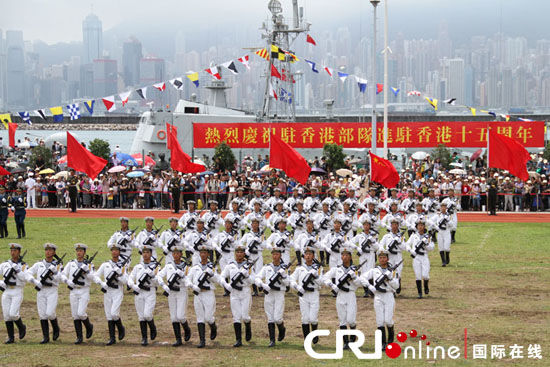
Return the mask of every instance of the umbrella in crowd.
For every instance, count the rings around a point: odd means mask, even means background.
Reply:
[[[342,168],[336,171],[336,174],[342,177],[352,176],[353,174],[353,172],[351,170]]]
[[[111,173],[115,173],[122,172],[126,170],[126,167],[121,165],[117,166],[115,166],[109,169],[108,172]]]
[[[138,177],[142,177],[146,174],[142,171],[140,171],[136,170],[136,171],[129,172],[126,176],[132,178]]]
[[[18,168],[19,166],[18,162],[13,161],[6,163],[6,167],[11,168]]]
[[[31,146],[29,142],[28,141],[24,141],[22,142],[17,144],[17,147],[23,149],[29,149]]]
[[[69,175],[69,172],[67,171],[61,171],[57,173],[54,176],[53,175],[54,179],[63,178],[67,179]]]
[[[198,174],[201,176],[209,175],[209,176],[214,174],[214,172],[210,171],[205,171]]]
[[[316,167],[312,168],[311,173],[311,174],[315,174],[322,175],[327,173],[326,171],[321,168]]]
[[[112,159],[115,154],[116,154],[116,159],[120,160],[120,164],[124,166],[138,166],[139,164],[136,159],[132,156],[128,154],[124,153],[114,153],[110,155]]]
[[[142,154],[140,153],[136,154],[131,155],[131,157],[133,157],[138,164],[138,165],[142,165],[143,159]],[[156,163],[151,157],[147,156],[145,156],[145,165],[148,166],[152,166],[156,164]]]
[[[470,162],[472,162],[481,156],[481,155],[483,151],[483,149],[481,148],[477,150],[472,154],[472,156],[470,158]]]
[[[428,154],[426,152],[422,151],[418,151],[413,154],[412,154],[411,158],[415,160],[424,160],[426,159]]]
[[[266,172],[271,171],[272,168],[268,165],[264,165],[260,170],[262,172]]]
[[[536,179],[540,179],[540,174],[538,172],[534,171],[529,171],[528,173],[530,178],[531,177],[532,177]]]
[[[45,168],[47,169],[44,169],[40,171],[39,172],[40,175],[45,174],[52,174],[56,172],[54,170],[50,168]]]
[[[202,165],[205,167],[207,167],[207,166],[204,162],[203,160],[195,158],[193,161],[193,163],[197,164]]]
[[[62,156],[62,157],[57,160],[59,161],[57,161],[59,165],[67,164],[67,155],[66,155]]]
[[[465,175],[466,173],[466,171],[462,169],[458,168],[456,168],[451,170],[450,169],[449,173],[459,175]]]
[[[450,166],[457,167],[457,168],[461,168],[464,166],[460,163],[456,162],[452,162],[451,164],[450,162]]]

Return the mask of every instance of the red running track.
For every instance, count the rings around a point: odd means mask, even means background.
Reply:
[[[65,209],[27,209],[27,217],[36,218],[118,218],[122,216],[133,218],[142,219],[147,216],[151,216],[160,219],[166,219],[172,216],[181,217],[183,211],[177,214],[167,210],[133,210],[97,209],[80,209],[75,213],[71,213]],[[550,212],[527,212],[523,213],[513,212],[500,212],[495,216],[490,216],[484,212],[460,212],[457,219],[462,222],[483,222],[506,223],[513,223],[517,222],[524,223],[550,223]]]

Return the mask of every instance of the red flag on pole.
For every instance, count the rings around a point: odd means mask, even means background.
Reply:
[[[271,67],[271,76],[274,77],[281,79],[282,79],[282,77],[280,73],[275,66],[275,65],[272,64]]]
[[[306,184],[308,178],[311,172],[311,168],[303,156],[300,155],[295,149],[275,135],[271,133],[270,142],[270,167],[281,169],[286,173],[286,175],[295,179],[302,185]]]
[[[308,34],[306,40],[307,43],[310,43],[316,46],[316,43],[314,39]]]
[[[0,176],[4,176],[11,175],[11,173],[4,168],[2,167],[0,167]]]
[[[67,131],[67,166],[78,171],[86,173],[91,179],[95,179],[108,162],[104,159],[94,155],[85,148]]]
[[[370,158],[371,180],[380,184],[387,188],[392,188],[396,186],[399,182],[400,178],[398,173],[392,163],[388,160],[382,158],[369,152]]]
[[[488,150],[488,166],[490,167],[508,170],[510,173],[524,181],[529,180],[529,175],[526,166],[527,162],[530,158],[528,151],[518,142],[514,139],[494,132],[493,129],[489,129]]]
[[[176,137],[176,141],[177,139],[177,129],[175,126],[168,123],[166,123],[166,140],[167,144],[166,146],[169,151],[171,148],[171,139],[174,137],[172,136]]]
[[[207,169],[203,165],[197,164],[192,162],[190,156],[183,151],[177,139],[177,129],[173,126],[171,126],[168,137],[166,138],[170,141],[171,151],[171,158],[170,160],[171,168],[177,171],[184,173],[196,173],[203,172]]]
[[[9,146],[13,148],[15,148],[15,133],[18,126],[16,123],[10,123],[8,124],[9,134]]]

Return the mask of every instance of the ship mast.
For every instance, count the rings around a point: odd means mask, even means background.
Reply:
[[[283,10],[279,0],[269,0],[268,8],[272,15],[272,21],[270,25],[264,23],[262,38],[266,40],[267,44],[266,49],[270,57],[267,64],[265,76],[266,82],[260,121],[274,121],[295,122],[296,118],[295,99],[295,75],[292,66],[294,60],[291,49],[292,44],[300,34],[308,31],[310,24],[303,21],[303,8],[298,8],[298,0],[292,0],[293,6],[293,22],[292,26],[287,25],[282,14]],[[278,58],[272,57],[271,49],[273,45],[287,52],[284,57]],[[285,101],[277,102],[271,95],[271,88],[274,88],[280,99],[286,96]],[[281,79],[271,76],[272,66],[275,66],[281,75]]]

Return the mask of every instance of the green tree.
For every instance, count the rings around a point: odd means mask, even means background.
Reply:
[[[432,150],[431,156],[434,160],[434,161],[439,158],[440,162],[445,169],[449,169],[450,165],[452,161],[451,151],[447,148],[445,144],[439,144],[437,147]]]
[[[325,144],[323,148],[323,154],[326,158],[327,168],[328,171],[334,171],[339,169],[345,167],[345,163],[344,161],[346,156],[343,151],[343,146],[335,144]]]
[[[548,142],[544,150],[543,155],[543,159],[545,159],[550,160],[550,142]]]
[[[216,170],[227,170],[232,171],[235,167],[236,159],[232,150],[230,146],[224,142],[219,143],[215,148],[215,153],[213,157],[213,160]]]
[[[108,160],[110,156],[110,146],[108,142],[104,140],[96,138],[89,143],[88,148],[91,153],[97,156],[105,159]]]
[[[44,146],[37,146],[32,149],[32,152],[29,161],[29,166],[33,168],[37,168],[41,169],[50,168],[52,167],[52,151],[48,148]]]

